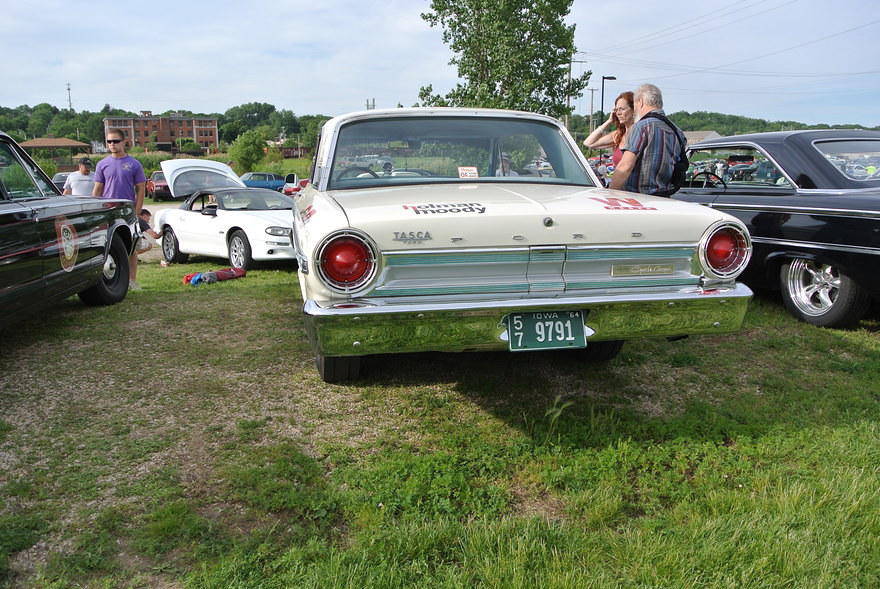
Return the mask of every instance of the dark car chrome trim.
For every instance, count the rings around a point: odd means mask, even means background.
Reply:
[[[880,248],[875,248],[860,246],[800,241],[787,240],[756,237],[752,237],[752,242],[773,245],[779,245],[789,247],[799,247],[813,249],[841,251],[851,253],[874,255],[880,255]]]
[[[765,210],[784,213],[813,215],[818,214],[838,216],[867,217],[876,217],[880,218],[880,211],[845,209],[823,208],[811,207],[813,208],[805,208],[788,206],[766,205],[755,205],[735,203],[716,202],[709,205],[713,208],[718,209],[730,209],[753,210],[761,211]]]

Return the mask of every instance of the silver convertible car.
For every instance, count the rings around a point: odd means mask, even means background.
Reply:
[[[673,337],[730,332],[740,328],[752,292],[735,280],[751,258],[751,241],[744,224],[730,215],[694,204],[603,189],[565,128],[554,119],[526,112],[442,108],[375,110],[336,117],[323,125],[308,186],[295,196],[294,233],[306,322],[321,377],[331,383],[359,375],[362,357],[375,354],[433,351],[584,349],[585,359],[609,360],[619,352],[624,340],[649,336]]]

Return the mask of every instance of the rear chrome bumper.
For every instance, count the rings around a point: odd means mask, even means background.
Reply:
[[[589,341],[620,340],[644,337],[727,333],[740,329],[752,292],[747,286],[738,283],[726,288],[673,287],[649,291],[577,296],[488,299],[448,302],[439,299],[423,302],[370,299],[354,300],[344,306],[324,307],[312,300],[305,301],[304,310],[309,337],[317,353],[328,357],[430,351],[508,350],[506,316],[512,312],[582,310]]]

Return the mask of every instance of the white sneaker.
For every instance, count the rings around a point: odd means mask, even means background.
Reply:
[[[131,279],[128,286],[128,290],[137,291],[142,290],[142,288],[137,281]]]

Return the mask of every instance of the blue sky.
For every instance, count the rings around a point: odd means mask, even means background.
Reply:
[[[436,91],[446,91],[458,81],[439,30],[430,28],[419,16],[428,6],[427,0],[348,1],[212,1],[93,2],[77,5],[55,0],[4,3],[3,18],[0,106],[48,103],[64,108],[68,103],[67,82],[74,110],[98,110],[106,103],[133,111],[181,108],[199,112],[223,112],[233,106],[252,101],[267,102],[299,114],[335,114],[362,109],[369,98],[380,108],[414,104],[420,86],[432,82]],[[572,103],[580,115],[598,108],[602,75],[617,77],[605,83],[606,107],[619,92],[649,81],[663,89],[667,112],[706,110],[774,120],[880,125],[880,10],[869,0],[755,0],[686,2],[678,0],[605,3],[575,0],[568,21],[577,25],[574,72],[593,71],[590,87],[597,89]]]

